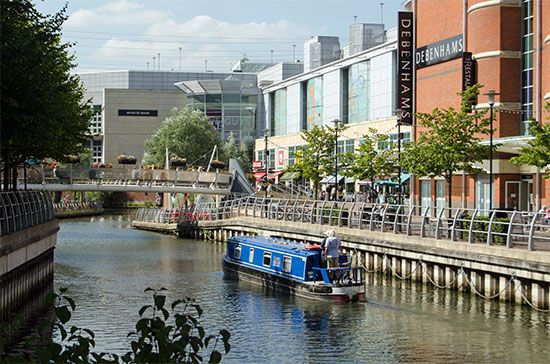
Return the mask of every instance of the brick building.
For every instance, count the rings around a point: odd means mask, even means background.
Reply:
[[[477,82],[484,85],[476,109],[489,109],[488,97],[483,94],[492,89],[497,92],[494,105],[494,142],[500,145],[493,159],[493,185],[489,184],[489,161],[485,161],[480,167],[487,172],[474,175],[458,174],[453,181],[452,201],[454,206],[488,208],[491,201],[493,208],[515,208],[523,210],[537,210],[543,205],[550,205],[550,183],[534,167],[513,165],[509,160],[529,141],[529,123],[532,117],[537,121],[550,122],[548,113],[544,109],[544,104],[550,101],[550,0],[410,0],[405,2],[405,8],[413,13],[415,37],[415,112],[429,112],[436,107],[458,107],[460,102],[458,94],[463,88],[463,58],[471,53],[477,64]],[[427,206],[438,207],[446,204],[447,186],[443,179],[415,179],[413,184],[414,203]]]

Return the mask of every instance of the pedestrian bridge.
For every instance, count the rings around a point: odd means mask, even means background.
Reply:
[[[233,174],[225,172],[212,172],[157,169],[153,170],[147,169],[136,169],[120,167],[116,168],[100,168],[96,169],[76,168],[66,168],[54,170],[46,167],[31,167],[24,173],[19,173],[19,184],[21,189],[27,188],[54,192],[61,191],[99,191],[122,192],[183,193],[193,193],[217,195],[227,195],[232,194]]]

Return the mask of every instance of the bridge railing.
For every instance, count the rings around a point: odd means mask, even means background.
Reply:
[[[42,191],[15,191],[11,192],[0,192],[0,237],[36,225],[50,221],[54,219],[52,202],[49,194]]]
[[[192,185],[198,187],[209,187],[218,186],[225,187],[231,185],[231,175],[228,173],[204,172],[183,170],[151,169],[135,168],[131,166],[119,166],[111,168],[85,168],[78,166],[73,166],[58,168],[55,172],[52,168],[45,166],[34,166],[28,168],[25,174],[21,170],[18,177],[22,180],[24,175],[26,174],[27,178],[27,183],[32,184],[74,184],[122,184],[155,185],[161,184],[182,185]]]
[[[201,219],[211,221],[242,216],[311,224],[330,227],[345,227],[356,229],[466,242],[472,244],[500,245],[510,248],[526,248],[530,250],[550,249],[550,225],[544,219],[544,214],[536,212],[458,208],[434,208],[430,207],[359,202],[352,202],[265,198],[257,196],[250,196],[240,199],[224,201],[217,205],[196,205],[193,210],[207,212]]]

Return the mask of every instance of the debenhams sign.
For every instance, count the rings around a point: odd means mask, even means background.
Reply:
[[[416,49],[415,58],[416,69],[419,69],[428,66],[454,59],[462,57],[464,49],[463,38],[462,34],[422,47]]]

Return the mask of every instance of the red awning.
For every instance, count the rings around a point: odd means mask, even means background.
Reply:
[[[275,178],[280,176],[286,172],[283,171],[275,171],[271,173],[268,176],[269,179],[275,179]]]
[[[256,180],[258,180],[262,179],[265,175],[266,174],[265,171],[261,171],[263,172],[254,172],[254,176]]]

